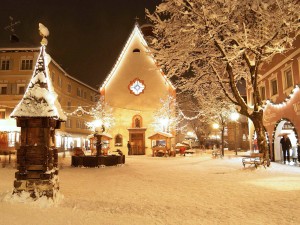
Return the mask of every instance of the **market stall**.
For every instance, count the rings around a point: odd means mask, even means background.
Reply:
[[[152,157],[153,156],[174,156],[176,155],[174,151],[171,147],[171,139],[173,138],[172,134],[168,133],[160,132],[158,132],[153,135],[147,138],[151,140]]]

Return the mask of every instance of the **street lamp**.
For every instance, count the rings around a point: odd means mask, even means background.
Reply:
[[[237,155],[237,137],[236,126],[238,122],[237,121],[239,118],[239,113],[235,112],[233,112],[232,114],[231,112],[230,118],[234,123],[234,131],[235,147],[235,155]]]

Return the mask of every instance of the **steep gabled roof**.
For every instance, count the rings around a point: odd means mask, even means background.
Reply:
[[[125,53],[128,51],[134,38],[136,35],[140,40],[143,45],[144,45],[147,50],[147,53],[149,53],[149,57],[151,57],[152,58],[155,65],[157,65],[153,55],[152,55],[150,51],[147,43],[139,26],[136,22],[135,25],[122,51],[112,69],[100,88],[100,92],[104,89],[113,78],[117,70],[121,63],[124,58]],[[175,88],[168,78],[166,77],[160,68],[158,68],[161,73],[161,74],[166,81],[175,91]]]
[[[58,120],[65,121],[67,118],[63,112],[60,104],[57,99],[57,95],[54,91],[49,74],[48,65],[51,59],[49,55],[45,51],[45,45],[42,45],[40,49],[40,53],[35,66],[31,80],[23,97],[19,103],[12,112],[10,116],[13,117],[49,117],[54,118]]]

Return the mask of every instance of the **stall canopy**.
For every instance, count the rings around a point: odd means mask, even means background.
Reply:
[[[168,133],[160,132],[158,132],[153,135],[147,138],[150,139],[151,139],[152,156],[158,156],[160,151],[161,152],[162,152],[164,156],[171,155],[171,138],[173,138],[172,134]]]
[[[153,135],[149,137],[148,138],[148,139],[155,140],[162,140],[166,139],[173,138],[172,134],[163,132],[158,132]]]

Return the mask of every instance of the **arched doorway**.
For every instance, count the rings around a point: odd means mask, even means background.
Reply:
[[[128,128],[129,134],[129,141],[131,145],[131,155],[145,155],[145,134],[146,128],[143,128],[143,119],[141,115],[136,115],[132,117],[132,119],[131,128]]]
[[[282,134],[288,134],[288,136],[290,139],[292,145],[292,149],[290,151],[291,160],[292,162],[293,151],[296,151],[298,138],[297,132],[293,124],[289,119],[283,118],[281,120],[276,123],[274,132],[273,141],[273,149],[274,161],[281,161],[284,159],[283,158],[280,141],[282,137]]]

